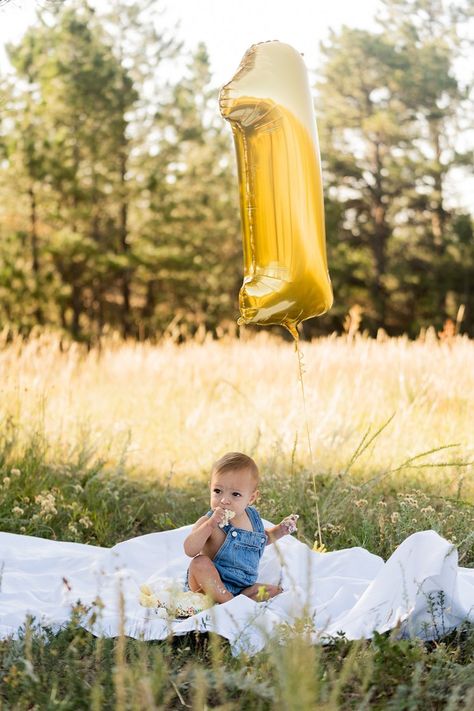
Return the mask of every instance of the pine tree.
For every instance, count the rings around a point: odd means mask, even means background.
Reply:
[[[205,47],[201,44],[191,59],[184,77],[172,90],[169,101],[161,107],[156,116],[156,128],[159,137],[157,155],[149,157],[147,168],[150,191],[149,200],[150,219],[143,233],[143,254],[147,255],[142,264],[148,270],[148,286],[144,317],[149,319],[153,313],[161,326],[179,320],[193,332],[201,323],[212,330],[224,318],[234,318],[237,310],[238,283],[241,275],[241,240],[230,137],[218,113],[217,91],[210,88],[209,59]],[[159,180],[164,171],[166,175],[165,183]]]
[[[400,211],[403,215],[395,231],[395,238],[404,257],[398,264],[398,272],[405,268],[412,272],[413,294],[413,308],[409,317],[422,326],[434,321],[440,326],[447,316],[455,317],[461,299],[465,303],[470,300],[470,295],[463,292],[461,274],[468,258],[457,230],[459,220],[470,221],[469,216],[463,216],[460,211],[446,206],[446,186],[451,170],[461,165],[470,166],[472,175],[472,155],[460,153],[457,147],[463,123],[467,126],[472,115],[472,102],[469,98],[474,82],[461,80],[454,72],[455,64],[463,54],[467,40],[463,39],[464,26],[469,17],[474,18],[473,3],[448,3],[442,0],[383,0],[384,12],[379,20],[398,51],[408,59],[410,70],[400,77],[400,96],[410,112],[416,136],[410,148],[416,167],[412,189],[404,193],[404,199],[400,201]]]
[[[371,33],[344,28],[324,49],[326,61],[320,86],[322,149],[328,185],[328,206],[336,221],[327,235],[337,300],[347,306],[356,301],[365,308],[365,323],[374,329],[382,325],[392,332],[410,331],[414,335],[420,327],[434,322],[440,326],[445,317],[454,315],[452,305],[469,280],[459,278],[458,261],[465,252],[457,225],[470,223],[470,218],[453,209],[447,210],[444,198],[444,186],[450,170],[461,162],[467,163],[466,156],[460,156],[455,147],[459,131],[457,126],[469,94],[454,74],[454,64],[459,54],[458,29],[459,14],[443,10],[442,0],[387,0],[382,33]]]
[[[160,7],[155,0],[147,0],[138,4],[129,0],[116,0],[112,5],[101,12],[100,20],[106,40],[110,45],[117,61],[122,69],[121,78],[122,85],[118,90],[117,120],[113,127],[118,143],[117,159],[118,181],[115,194],[118,211],[118,247],[123,266],[119,276],[122,301],[121,319],[123,335],[138,334],[138,324],[143,306],[143,297],[138,270],[141,262],[140,249],[140,237],[144,221],[143,209],[145,184],[143,166],[147,161],[149,151],[154,149],[153,142],[154,113],[157,105],[164,101],[165,82],[162,77],[162,65],[169,67],[176,58],[181,46],[161,25]],[[136,95],[132,105],[126,101],[128,78],[132,81]],[[158,181],[164,183],[166,175],[166,165]],[[132,314],[132,300],[136,307]]]
[[[41,210],[45,227],[45,249],[51,258],[62,283],[58,296],[62,325],[70,330],[74,337],[80,337],[83,326],[87,329],[103,306],[105,289],[112,287],[118,266],[114,261],[120,234],[111,194],[120,177],[120,169],[116,157],[121,146],[124,107],[130,106],[136,97],[130,80],[94,27],[94,13],[84,2],[78,2],[68,7],[58,6],[41,14],[41,26],[30,29],[18,47],[10,48],[10,57],[19,77],[28,80],[22,95],[32,95],[32,101],[24,100],[23,110],[15,112],[16,135],[24,137],[25,146],[21,152],[23,171],[31,178],[28,187],[31,209],[32,253],[38,240],[34,228],[38,203],[36,185],[41,178],[43,190]]]
[[[338,237],[328,229],[329,254],[331,263],[342,266],[332,269],[336,294],[345,311],[350,300],[349,292],[356,294],[374,328],[386,324],[390,285],[389,242],[396,210],[395,199],[411,182],[411,170],[407,169],[404,152],[411,138],[407,110],[399,98],[398,79],[408,68],[406,59],[398,53],[386,37],[359,30],[344,28],[339,35],[333,34],[323,49],[326,59],[319,88],[318,112],[321,135],[321,147],[329,199],[335,200],[342,208]],[[363,71],[356,71],[355,67],[364,67]]]

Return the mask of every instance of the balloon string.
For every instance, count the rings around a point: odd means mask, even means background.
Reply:
[[[315,502],[316,506],[317,527],[319,542],[319,547],[323,546],[319,511],[315,473],[315,468],[312,449],[308,417],[307,412],[303,373],[304,375],[304,354],[300,351],[299,344],[299,338],[295,337],[295,349],[297,354],[299,370],[299,378],[301,385],[305,423],[311,467],[313,484],[313,488],[316,498]]]

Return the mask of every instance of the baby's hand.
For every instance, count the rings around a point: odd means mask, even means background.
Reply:
[[[228,525],[230,520],[236,515],[235,512],[229,509],[222,509],[221,507],[217,507],[214,511],[213,515],[210,518],[213,527],[220,526],[218,527],[222,528]]]
[[[235,513],[235,512],[229,509],[224,509],[224,519],[219,525],[220,528],[223,528],[229,524],[230,520],[234,518],[236,514]]]
[[[297,531],[297,527],[296,523],[299,517],[299,514],[291,514],[284,518],[280,525],[282,529],[284,535],[293,533]]]
[[[209,520],[210,523],[213,529],[214,528],[220,527],[226,518],[226,514],[224,509],[217,506]]]

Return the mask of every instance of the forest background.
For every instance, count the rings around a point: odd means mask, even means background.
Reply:
[[[218,87],[212,85],[208,53],[203,43],[189,57],[182,77],[170,80],[184,50],[171,28],[164,27],[159,4],[153,0],[130,3],[120,0],[99,11],[82,0],[70,0],[38,8],[38,21],[8,53],[14,72],[0,77],[0,328],[27,335],[38,326],[51,327],[91,345],[110,330],[141,340],[177,331],[181,339],[202,329],[216,334],[236,330],[237,296],[243,276],[236,168],[230,130],[218,113]],[[473,76],[461,76],[456,67],[472,53],[473,0],[447,4],[439,0],[381,0],[377,32],[342,27],[322,46],[314,92],[324,176],[328,259],[336,300],[328,316],[305,323],[306,336],[348,329],[347,310],[373,336],[382,328],[390,335],[405,333],[415,337],[430,324],[441,330],[448,318],[452,328],[474,336],[474,200],[471,211],[447,204],[445,185],[454,169],[473,176],[473,152],[461,138],[472,128]]]

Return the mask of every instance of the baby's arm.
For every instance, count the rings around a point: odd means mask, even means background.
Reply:
[[[224,512],[221,507],[216,508],[211,517],[203,516],[195,523],[190,534],[186,538],[183,545],[185,553],[190,557],[195,557],[202,549],[205,543],[211,535],[214,530],[224,518]]]
[[[266,529],[265,532],[267,536],[267,544],[265,545],[270,545],[284,536],[293,532],[297,531],[296,522],[300,515],[297,514],[291,514],[285,518],[281,523],[275,526],[270,529]]]

